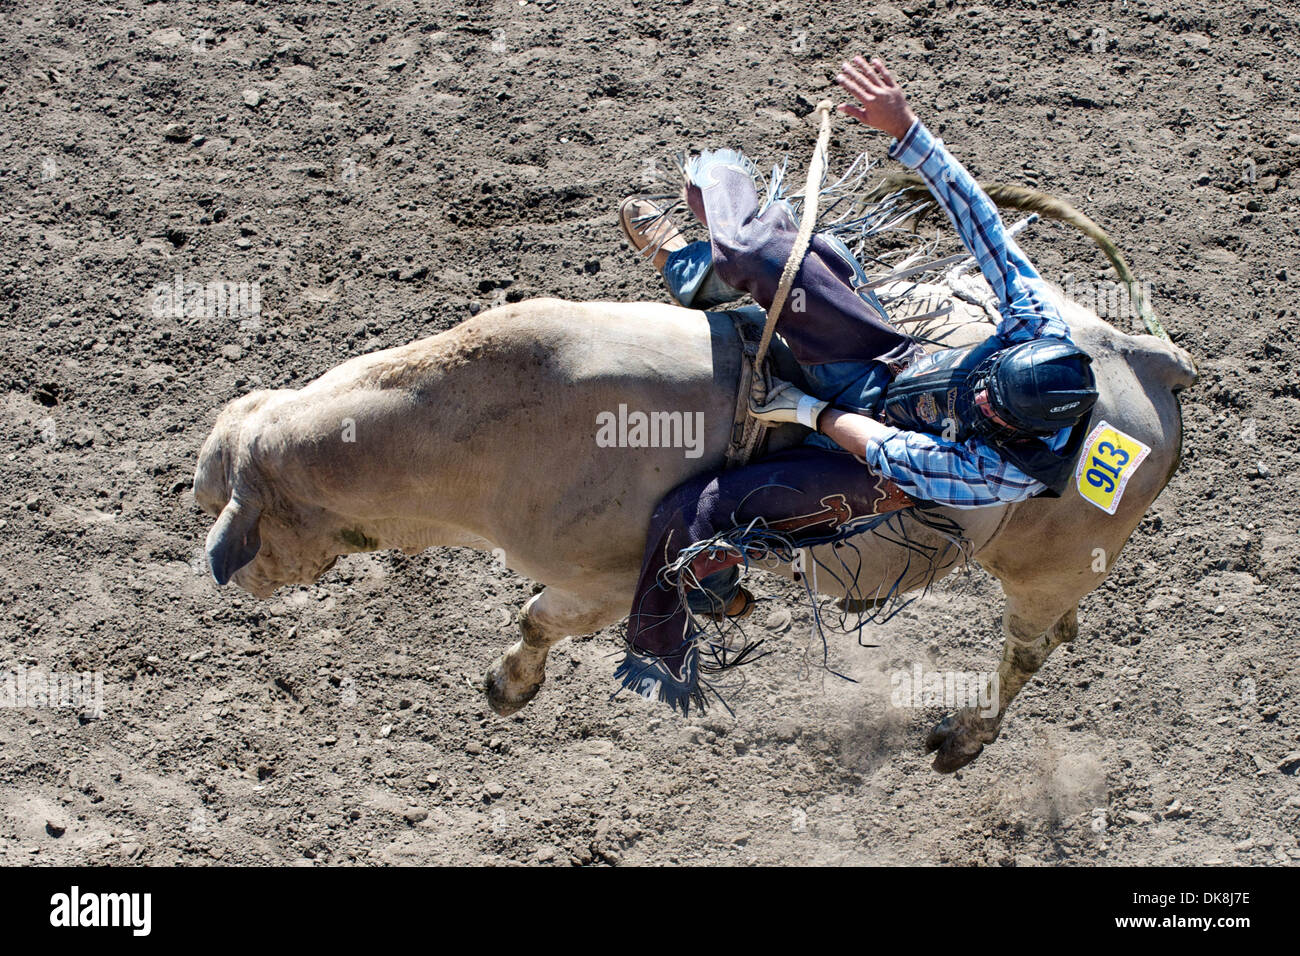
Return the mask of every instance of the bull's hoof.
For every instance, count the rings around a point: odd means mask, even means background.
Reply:
[[[967,765],[982,753],[985,745],[996,739],[998,731],[997,724],[986,718],[970,718],[960,713],[947,716],[930,731],[925,740],[926,753],[935,753],[932,768],[941,773],[951,773]]]
[[[486,672],[484,680],[484,689],[489,705],[496,714],[503,717],[512,715],[528,704],[540,691],[542,684],[540,680],[528,686],[520,692],[512,690],[508,676],[504,656],[496,660]]]

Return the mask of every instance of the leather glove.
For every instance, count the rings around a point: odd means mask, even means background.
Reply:
[[[766,397],[766,402],[761,406],[754,406],[752,398],[748,409],[752,416],[762,421],[772,423],[795,423],[816,430],[819,416],[830,403],[813,398],[790,383],[779,379],[773,379],[773,385]]]

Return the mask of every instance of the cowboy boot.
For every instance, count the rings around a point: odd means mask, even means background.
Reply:
[[[687,241],[669,215],[677,203],[662,205],[655,199],[632,196],[625,199],[619,209],[620,224],[634,249],[643,257],[651,260],[656,270],[662,272],[670,254],[687,246]]]

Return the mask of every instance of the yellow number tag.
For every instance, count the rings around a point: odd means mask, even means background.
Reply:
[[[1076,468],[1076,485],[1082,497],[1112,516],[1116,512],[1129,479],[1152,449],[1103,421],[1093,429],[1085,444]]]

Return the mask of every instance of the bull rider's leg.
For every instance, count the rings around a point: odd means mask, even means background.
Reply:
[[[749,466],[688,481],[665,497],[652,516],[648,544],[627,624],[628,652],[615,673],[625,687],[686,710],[691,702],[702,708],[706,699],[700,681],[703,632],[688,611],[684,596],[706,578],[747,561],[779,552],[788,561],[796,549],[837,540],[868,529],[880,516],[911,503],[848,453],[804,445],[788,449]]]

